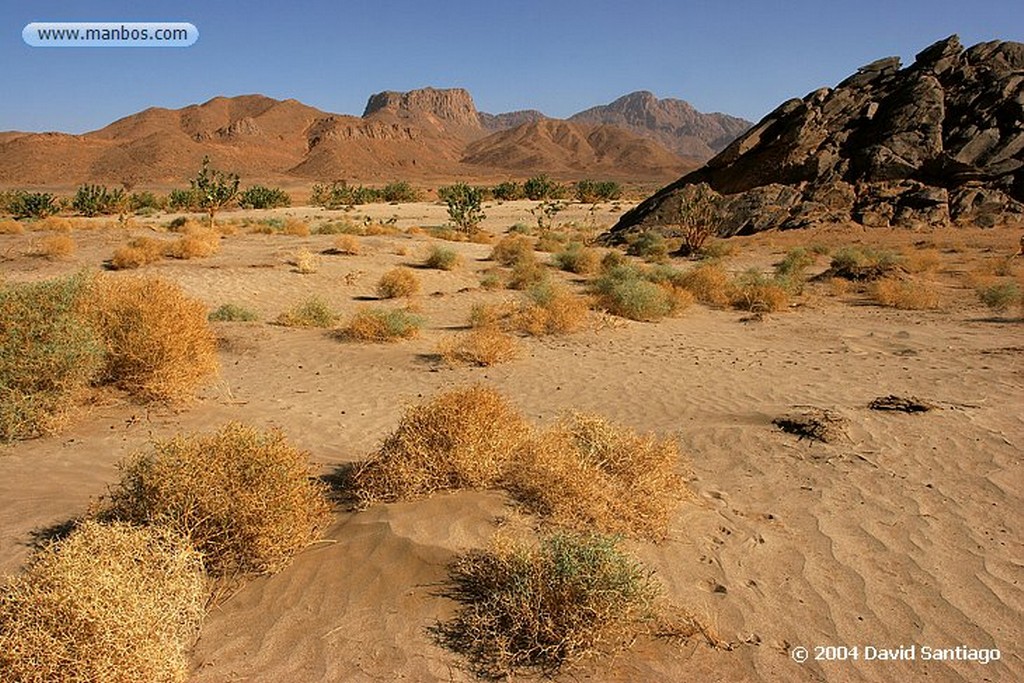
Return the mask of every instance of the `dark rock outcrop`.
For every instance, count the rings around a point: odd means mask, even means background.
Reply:
[[[684,188],[704,182],[722,195],[723,235],[746,234],[762,230],[797,228],[823,222],[857,222],[867,226],[917,226],[960,222],[987,225],[1024,216],[1024,43],[992,41],[964,50],[954,35],[923,50],[911,66],[901,69],[899,58],[891,57],[868,64],[834,88],[824,88],[784,103],[701,168],[665,188],[623,216],[605,237],[607,242],[620,242],[629,232],[654,228],[670,233]]]

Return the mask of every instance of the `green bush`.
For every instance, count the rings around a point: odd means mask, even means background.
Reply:
[[[146,191],[141,192],[133,192],[128,199],[129,211],[136,212],[155,211],[164,209],[167,205],[167,200],[159,197],[152,192]]]
[[[79,276],[30,284],[6,285],[0,287],[0,428],[0,441],[28,438],[49,432],[58,427],[64,417],[103,369],[105,357],[102,341],[80,312],[88,287],[87,278]]]
[[[254,311],[233,303],[225,303],[209,314],[208,319],[215,322],[249,322],[258,320],[258,316]]]
[[[598,305],[611,314],[639,321],[654,321],[676,312],[690,303],[693,299],[683,289],[668,281],[659,284],[651,281],[647,272],[635,266],[624,265],[610,268],[592,282],[590,289],[597,297]]]
[[[530,178],[524,183],[523,192],[526,197],[531,200],[553,200],[565,198],[566,191],[564,187],[544,174],[541,174]]]
[[[81,215],[89,217],[100,215],[107,215],[117,213],[127,208],[127,200],[124,192],[120,187],[110,191],[106,186],[86,184],[78,188],[72,202],[72,208]]]
[[[441,639],[450,648],[468,657],[479,676],[505,678],[521,668],[537,668],[551,675],[564,665],[598,649],[627,642],[641,623],[657,616],[656,602],[661,590],[651,571],[620,550],[614,538],[561,532],[543,537],[538,547],[521,542],[494,543],[487,551],[472,551],[457,558],[449,570],[450,593],[461,605],[453,619],[436,627]]]
[[[384,202],[391,203],[406,203],[417,202],[422,199],[422,193],[414,188],[406,181],[397,181],[388,184],[380,191],[381,198]]]
[[[337,316],[323,299],[314,295],[292,309],[282,314],[277,318],[276,323],[285,327],[324,328],[330,327],[335,323]]]
[[[467,233],[473,233],[479,228],[479,224],[486,217],[481,208],[483,194],[480,189],[463,183],[459,183],[438,188],[438,196],[447,204],[449,218],[452,224],[460,231]]]
[[[496,200],[509,201],[521,199],[525,196],[523,188],[521,184],[515,181],[505,181],[493,187],[492,192],[493,196]]]
[[[604,201],[612,201],[620,198],[622,194],[622,189],[620,185],[613,181],[596,181],[585,179],[576,182],[573,188],[575,197],[578,202],[593,204]]]
[[[668,249],[664,236],[659,233],[651,231],[645,231],[636,237],[627,247],[627,254],[637,256],[649,261],[662,261],[667,257]]]
[[[425,266],[429,268],[449,271],[455,268],[460,262],[460,258],[458,254],[455,250],[437,245],[432,248],[425,262]]]
[[[599,254],[594,249],[588,248],[577,242],[572,242],[564,250],[554,254],[554,261],[561,270],[583,275],[594,273],[599,269],[601,260]]]
[[[8,210],[16,219],[25,218],[44,218],[60,212],[56,197],[49,193],[32,193],[21,191],[17,191],[8,203]]]
[[[291,201],[289,195],[283,190],[279,188],[268,188],[264,186],[256,185],[248,188],[239,195],[238,203],[240,207],[250,209],[266,209],[283,207],[287,207],[291,205]]]
[[[1015,282],[1003,282],[986,287],[978,291],[979,298],[991,309],[998,312],[1003,312],[1010,308],[1013,304],[1020,302],[1024,299],[1021,289]]]
[[[196,193],[191,190],[175,189],[170,191],[168,198],[168,208],[172,211],[190,211],[198,209],[199,203],[199,199]]]
[[[211,226],[214,224],[216,213],[231,204],[237,197],[240,180],[238,175],[210,168],[210,157],[204,157],[200,171],[190,182],[190,189],[197,202],[197,207],[208,214]]]
[[[784,259],[775,266],[775,272],[778,277],[789,278],[798,278],[803,276],[807,268],[814,264],[815,260],[811,252],[802,247],[798,247],[789,251],[786,255]]]
[[[420,316],[403,309],[378,307],[369,307],[356,312],[342,331],[340,336],[346,339],[358,341],[383,342],[389,342],[416,337],[424,323],[424,319]]]

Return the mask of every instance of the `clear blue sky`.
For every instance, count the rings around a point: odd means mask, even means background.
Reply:
[[[796,0],[666,1],[431,1],[301,0],[284,3],[224,1],[0,0],[0,130],[85,132],[150,106],[179,107],[221,95],[259,93],[278,98],[293,98],[326,111],[359,115],[370,93],[430,86],[468,88],[481,110],[494,113],[532,107],[559,118],[638,89],[687,100],[702,111],[722,111],[756,121],[782,101],[836,83],[862,65],[882,56],[899,55],[908,63],[916,52],[951,33],[958,33],[965,45],[993,39],[1024,41],[1024,4],[1019,0],[865,0],[846,2]],[[22,42],[21,30],[29,21],[88,21],[185,21],[197,25],[201,37],[191,48],[30,48]]]

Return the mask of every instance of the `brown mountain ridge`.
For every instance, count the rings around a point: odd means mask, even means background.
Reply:
[[[666,148],[673,129],[662,116],[651,119],[658,125],[646,131],[635,119],[627,126],[584,120],[557,121],[532,109],[495,115],[479,112],[467,90],[426,88],[407,92],[384,91],[371,96],[361,117],[325,112],[292,99],[278,100],[260,95],[215,98],[179,109],[149,108],[86,134],[0,132],[0,186],[72,185],[85,182],[163,184],[180,183],[193,174],[203,156],[209,155],[218,167],[229,168],[249,179],[276,181],[345,179],[367,183],[399,178],[418,180],[518,176],[542,172],[566,176],[599,175],[630,180],[665,180],[695,168],[711,154],[679,154],[678,149],[702,149],[685,141]],[[715,114],[703,129],[709,149],[724,134]],[[641,100],[656,107],[658,99],[645,92]]]

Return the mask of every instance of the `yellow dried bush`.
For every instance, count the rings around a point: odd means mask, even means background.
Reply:
[[[453,336],[439,342],[437,349],[443,360],[450,365],[472,365],[486,367],[513,360],[520,354],[519,344],[516,339],[496,325],[491,325],[476,328],[465,334]]]
[[[185,540],[167,529],[135,527],[123,524],[104,525],[86,521],[66,538],[39,551],[26,571],[0,589],[0,680],[21,683],[140,683],[183,683],[188,675],[188,652],[198,634],[209,593],[200,555]]]
[[[207,321],[207,310],[203,303],[186,295],[178,285],[155,277],[106,277],[97,278],[92,286],[87,304],[88,314],[106,348],[107,358],[101,380],[115,385],[145,399],[180,400],[188,398],[217,371],[216,339]]]
[[[60,233],[47,236],[41,239],[36,250],[36,254],[49,260],[65,259],[73,256],[76,250],[76,244],[74,240],[70,235]]]
[[[377,291],[378,297],[386,299],[412,296],[420,291],[420,284],[416,275],[411,269],[404,267],[398,267],[386,272],[378,282]]]
[[[465,488],[486,488],[494,486],[501,480],[530,433],[528,426],[519,412],[495,390],[480,385],[446,391],[424,403],[408,408],[395,431],[390,434],[378,451],[359,467],[354,476],[355,489],[364,501],[391,501],[427,495],[437,491]]]
[[[316,540],[331,518],[324,485],[316,479],[307,454],[288,444],[280,430],[262,431],[235,422],[214,433],[185,435],[154,443],[151,451],[132,456],[121,465],[122,477],[98,513],[100,518],[170,528],[188,538],[203,554],[208,572],[216,576],[274,573],[289,564],[296,553]]]
[[[936,309],[940,307],[941,302],[933,284],[912,280],[904,280],[893,277],[886,277],[873,282],[870,291],[875,301],[885,306],[906,310],[921,310]]]

